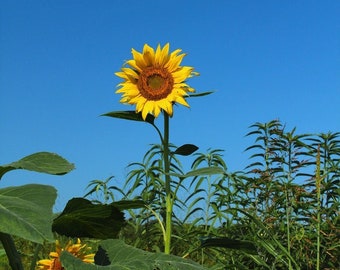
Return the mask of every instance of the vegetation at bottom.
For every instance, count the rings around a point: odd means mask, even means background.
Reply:
[[[162,159],[163,145],[153,144],[145,154],[142,161],[130,164],[124,187],[115,186],[115,177],[109,177],[104,180],[92,180],[87,187],[88,193],[82,198],[72,198],[62,213],[50,217],[54,234],[45,233],[45,228],[40,229],[42,239],[0,225],[0,233],[10,235],[23,263],[23,269],[36,269],[36,261],[49,257],[49,253],[55,249],[53,238],[65,243],[71,238],[80,237],[96,254],[94,261],[97,265],[87,264],[66,252],[62,253],[60,259],[65,269],[238,269],[339,269],[340,247],[339,193],[340,173],[340,132],[313,134],[297,134],[296,129],[288,130],[278,119],[269,122],[253,124],[247,136],[253,138],[254,143],[245,150],[249,156],[249,165],[241,171],[232,172],[228,168],[228,162],[224,160],[222,149],[212,149],[202,152],[192,145],[177,147],[170,144],[169,174],[171,178],[171,197],[173,201],[171,255],[164,254],[164,226],[166,218],[166,195]],[[0,167],[1,174],[16,168],[47,172],[41,169],[24,166],[19,162]],[[5,252],[0,246],[0,269],[11,269]],[[8,190],[0,189],[0,205],[6,207]],[[59,170],[46,173],[63,174],[72,168],[60,163]],[[0,221],[6,225],[7,216]],[[188,168],[182,164],[191,164]]]

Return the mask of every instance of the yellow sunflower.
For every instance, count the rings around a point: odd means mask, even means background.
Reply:
[[[93,263],[94,261],[94,253],[90,254],[86,254],[89,249],[91,249],[90,247],[86,247],[86,244],[81,244],[81,242],[79,238],[78,237],[76,245],[75,243],[74,245],[71,240],[68,243],[65,247],[66,248],[61,248],[60,243],[57,239],[56,242],[56,251],[52,252],[50,252],[49,257],[50,255],[50,259],[45,259],[38,261],[37,265],[37,269],[54,270],[61,270],[65,269],[62,266],[59,258],[62,251],[64,251],[64,250],[69,252],[74,256],[78,258],[87,263]]]
[[[144,121],[148,113],[157,117],[163,109],[169,116],[173,116],[173,104],[178,103],[188,107],[189,106],[185,99],[189,92],[194,92],[194,89],[190,87],[184,81],[195,74],[192,67],[186,66],[180,66],[182,60],[185,54],[181,53],[181,49],[177,49],[169,54],[169,42],[162,49],[160,45],[155,50],[145,43],[142,53],[132,49],[133,59],[127,61],[120,72],[114,73],[125,81],[117,85],[121,88],[115,92],[123,94],[120,103],[136,105],[136,112],[141,113]]]

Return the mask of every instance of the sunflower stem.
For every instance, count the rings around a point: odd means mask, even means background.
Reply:
[[[24,269],[22,264],[20,255],[17,250],[14,243],[13,239],[10,235],[6,233],[0,232],[0,241],[7,255],[9,263],[12,269],[13,270],[22,270]]]
[[[172,229],[172,214],[173,206],[171,190],[171,180],[169,172],[170,172],[169,153],[169,116],[165,111],[164,114],[164,124],[163,153],[164,166],[165,178],[165,182],[166,204],[166,220],[164,243],[164,250],[165,254],[170,254],[171,243]]]

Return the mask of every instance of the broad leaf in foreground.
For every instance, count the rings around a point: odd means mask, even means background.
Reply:
[[[53,235],[51,230],[51,226],[53,217],[52,209],[57,195],[55,188],[47,185],[30,184],[28,185],[13,187],[9,187],[0,189],[0,231],[12,235],[41,244],[45,241],[54,241]]]
[[[120,230],[124,224],[124,215],[118,208],[111,204],[94,204],[90,201],[83,198],[72,198],[67,204],[63,211],[53,222],[52,230],[60,234],[71,237],[85,237],[101,239],[116,238]]]
[[[88,270],[102,269],[113,270],[151,270],[155,269],[160,270],[205,270],[206,268],[190,260],[172,255],[167,255],[163,253],[153,253],[147,252],[125,244],[122,240],[116,240],[111,239],[99,242],[101,255],[102,258],[95,257],[95,261],[98,262],[98,260],[105,261],[105,266],[93,265],[83,263],[81,260],[74,257],[69,253],[63,252],[61,256],[61,261],[66,270],[79,270],[77,269]]]

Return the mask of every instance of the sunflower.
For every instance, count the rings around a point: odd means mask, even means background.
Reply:
[[[133,59],[127,61],[120,72],[114,73],[125,81],[118,84],[119,89],[115,92],[123,94],[120,103],[136,105],[136,114],[141,112],[144,121],[149,113],[157,117],[163,109],[169,116],[173,116],[173,104],[178,103],[188,107],[189,106],[185,99],[189,92],[194,92],[194,89],[188,86],[184,81],[197,73],[193,72],[193,68],[188,66],[180,66],[182,60],[185,54],[181,53],[181,49],[177,49],[169,54],[169,42],[162,49],[160,45],[155,50],[145,43],[142,53],[132,49]]]
[[[93,263],[94,261],[94,255],[96,254],[86,254],[86,252],[90,249],[92,249],[90,247],[86,247],[86,244],[81,244],[81,242],[79,238],[78,237],[76,245],[75,243],[74,245],[71,240],[68,243],[65,247],[66,248],[61,248],[60,243],[57,239],[56,242],[56,251],[52,252],[50,252],[49,257],[50,255],[50,259],[45,259],[38,261],[37,265],[37,269],[56,270],[60,270],[64,269],[62,266],[59,258],[62,251],[64,251],[64,250],[69,252],[74,256],[80,259],[84,262],[89,263]]]

